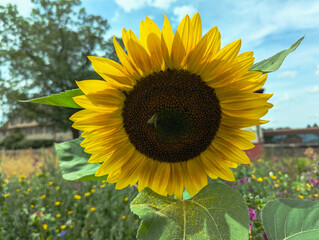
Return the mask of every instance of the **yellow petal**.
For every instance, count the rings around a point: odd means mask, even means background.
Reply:
[[[225,159],[228,159],[233,161],[237,163],[245,164],[249,164],[250,162],[250,160],[244,151],[241,150],[235,146],[231,146],[223,141],[218,139],[214,139],[211,146],[209,147],[212,149],[214,149],[214,151],[218,151],[221,155],[223,155]]]
[[[202,25],[200,16],[198,12],[191,18],[190,22],[191,32],[190,36],[191,36],[190,49],[192,49],[199,41],[202,37]]]
[[[239,52],[241,45],[241,39],[239,39],[227,45],[218,52],[215,58],[216,59],[224,60],[228,62],[232,62],[235,59]]]
[[[264,124],[270,122],[266,120],[254,119],[247,119],[239,118],[231,117],[233,118],[222,117],[222,119],[221,124],[226,126],[227,127],[242,128],[249,127],[251,126]]]
[[[220,45],[220,35],[218,31],[217,27],[215,27],[211,29],[204,35],[204,37],[200,39],[196,46],[190,51],[185,60],[185,67],[190,71],[199,75],[203,74],[202,73],[202,70],[205,68],[208,63],[210,58],[211,58],[219,51]]]
[[[165,14],[163,14],[164,16],[164,21],[162,29],[162,38],[167,48],[169,54],[170,52],[171,54],[172,43],[173,45],[174,34],[169,21]]]
[[[156,37],[159,41],[161,37],[161,32],[157,25],[149,18],[147,17],[145,17],[145,22],[143,21],[141,21],[139,32],[139,36],[141,43],[141,44],[150,55],[150,50],[148,46],[149,39],[150,35],[153,35],[153,37]]]
[[[131,83],[134,84],[137,82],[134,80],[138,80],[141,77],[135,66],[131,61],[125,52],[117,41],[114,35],[113,37],[113,43],[118,57],[123,66],[126,70],[126,71],[133,77],[129,79],[133,82]]]
[[[112,86],[105,81],[101,80],[83,80],[81,81],[76,81],[77,86],[79,87],[84,94],[94,93],[100,91],[102,91],[110,89],[114,89]]]
[[[127,50],[129,54],[130,57],[138,68],[142,70],[143,74],[143,76],[151,74],[152,68],[150,57],[144,48],[140,45],[139,41],[133,40],[132,36],[127,42]],[[129,29],[128,34],[133,34]]]
[[[190,29],[190,20],[188,15],[186,15],[181,22],[178,27],[174,37],[171,53],[172,62],[175,69],[179,69],[183,66],[181,66],[182,61],[186,54],[189,50]]]
[[[89,59],[92,63],[93,69],[105,80],[111,84],[115,87],[121,87],[121,85],[126,86],[132,86],[131,80],[129,79],[129,75],[122,65],[112,60],[100,57],[88,56]]]
[[[153,189],[158,193],[162,195],[165,195],[167,186],[169,181],[170,175],[170,168],[169,163],[161,162],[157,168],[156,170],[152,184],[152,189]]]

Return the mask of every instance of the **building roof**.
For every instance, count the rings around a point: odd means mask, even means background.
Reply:
[[[289,129],[285,129],[269,130],[264,130],[263,132],[264,136],[282,135],[289,134],[301,134],[318,133],[319,135],[319,127],[310,127],[308,128]]]

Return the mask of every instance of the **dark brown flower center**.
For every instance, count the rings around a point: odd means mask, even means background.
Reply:
[[[195,75],[183,70],[167,70],[152,74],[139,80],[132,90],[126,96],[122,113],[124,127],[129,137],[130,141],[135,147],[140,152],[152,159],[163,162],[175,162],[186,161],[200,155],[211,143],[219,127],[221,115],[219,101],[213,89],[201,80],[200,76]]]

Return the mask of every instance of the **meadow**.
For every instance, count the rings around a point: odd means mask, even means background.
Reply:
[[[130,212],[129,204],[138,193],[135,187],[115,191],[113,184],[108,184],[104,181],[76,182],[67,181],[63,179],[59,170],[57,158],[53,149],[42,149],[35,151],[30,149],[18,151],[0,151],[0,239],[92,239],[96,240],[103,239],[135,239],[139,223],[139,218]],[[316,154],[309,148],[305,153],[305,157],[286,157],[274,156],[268,159],[262,158],[247,166],[240,166],[235,170],[236,182],[226,182],[218,180],[240,191],[247,203],[251,220],[250,233],[250,239],[266,239],[260,219],[260,210],[268,200],[279,198],[298,198],[318,201],[319,187],[319,163]]]

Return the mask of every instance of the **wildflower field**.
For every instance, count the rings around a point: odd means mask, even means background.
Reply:
[[[116,191],[113,184],[108,184],[104,181],[69,182],[63,179],[59,170],[56,156],[53,149],[43,149],[39,151],[26,150],[15,154],[1,151],[0,157],[0,239],[118,239],[135,239],[139,223],[139,219],[130,211],[129,204],[137,194],[137,189],[134,187]],[[240,191],[248,204],[251,221],[250,239],[266,239],[260,219],[260,210],[268,200],[279,198],[294,198],[309,199],[319,201],[318,162],[314,153],[302,158],[282,158],[278,156],[268,159],[259,159],[249,166],[243,165],[234,170],[236,178],[236,182],[226,182],[218,180]]]

